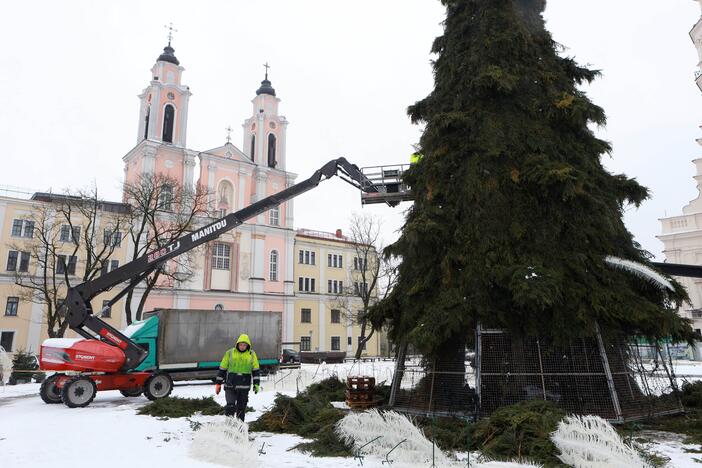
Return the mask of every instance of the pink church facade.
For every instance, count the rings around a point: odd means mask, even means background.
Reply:
[[[278,113],[279,100],[266,75],[252,102],[252,115],[243,122],[243,143],[240,149],[228,141],[225,145],[202,151],[188,148],[186,144],[188,109],[190,89],[180,82],[184,70],[169,43],[151,70],[151,81],[139,96],[140,111],[136,145],[123,157],[125,182],[133,184],[141,175],[164,174],[191,188],[198,184],[208,190],[208,210],[212,217],[199,220],[204,224],[282,190],[294,183],[296,175],[286,171],[286,139],[287,119]],[[293,202],[289,201],[249,221],[208,244],[205,255],[197,255],[194,275],[177,289],[154,289],[147,299],[145,310],[156,308],[175,308],[276,311],[283,314],[283,341],[291,341],[294,306],[293,252],[295,237],[293,226]],[[137,292],[132,305],[135,311],[141,295]]]

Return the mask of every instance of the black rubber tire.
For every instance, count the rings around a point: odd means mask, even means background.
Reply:
[[[40,396],[43,401],[48,404],[57,404],[62,402],[61,390],[57,389],[55,385],[55,381],[63,375],[59,374],[54,374],[43,381],[40,388]]]
[[[144,396],[152,401],[169,396],[173,389],[173,381],[169,374],[162,372],[156,372],[147,378],[144,385]]]
[[[125,389],[119,390],[122,395],[126,397],[136,397],[141,396],[143,392],[143,388],[133,388],[131,389]]]
[[[70,408],[84,407],[90,404],[96,396],[97,390],[96,386],[93,380],[88,377],[82,376],[75,377],[66,382],[61,391],[61,400]]]

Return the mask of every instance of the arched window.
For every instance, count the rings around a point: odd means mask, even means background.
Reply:
[[[252,133],[251,137],[250,156],[252,161],[255,160],[255,135],[253,134]]]
[[[148,107],[146,113],[145,117],[144,134],[144,139],[148,139],[149,120],[150,116],[150,107]]]
[[[268,167],[275,167],[277,163],[276,160],[276,139],[275,135],[271,133],[268,137]]]
[[[269,278],[270,281],[278,281],[278,253],[276,250],[272,250],[270,255],[270,259]]]
[[[165,106],[164,113],[163,129],[162,138],[163,141],[172,143],[173,139],[174,121],[175,108],[169,104]]]

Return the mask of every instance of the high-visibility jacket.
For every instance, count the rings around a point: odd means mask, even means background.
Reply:
[[[415,164],[419,162],[422,159],[423,155],[417,151],[410,156],[410,164]]]
[[[251,342],[247,334],[241,334],[238,339],[234,347],[226,351],[220,363],[218,375],[216,379],[217,383],[224,383],[225,388],[244,389],[250,389],[252,381],[254,385],[260,385],[260,372],[258,359],[256,353],[252,349]],[[238,349],[238,343],[247,343],[247,349],[243,352]]]

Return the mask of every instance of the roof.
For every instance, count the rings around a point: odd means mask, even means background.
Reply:
[[[163,48],[163,52],[157,59],[157,61],[163,61],[175,64],[175,65],[179,65],[179,61],[174,54],[174,50],[171,46],[169,41],[167,46]]]

